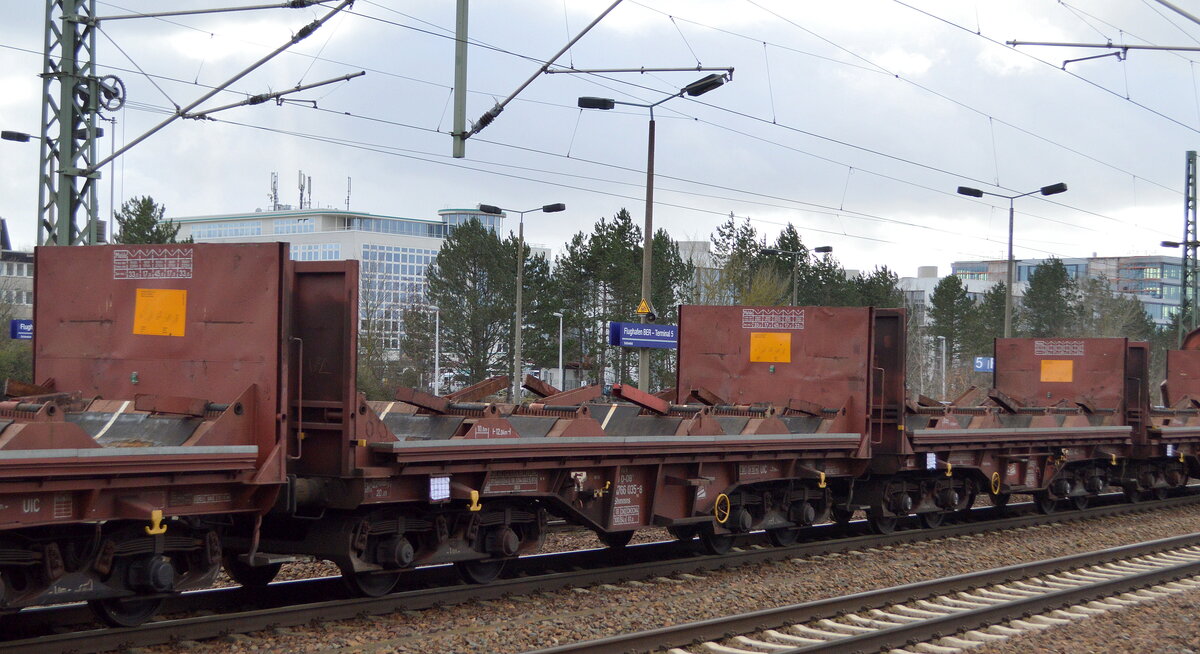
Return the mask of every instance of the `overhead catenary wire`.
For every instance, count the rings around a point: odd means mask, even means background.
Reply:
[[[591,181],[599,181],[592,175],[575,175],[559,171],[531,168],[496,162],[478,162],[502,168],[535,172],[543,176],[533,177],[488,169],[455,161],[446,161],[441,154],[306,133],[216,118],[214,122],[259,130],[415,160],[565,188],[629,200],[641,200],[640,196],[619,193],[598,189],[593,186],[583,186],[547,180],[544,175],[557,175]],[[808,207],[802,210],[838,217],[846,217],[900,225],[947,234],[929,226],[892,219],[857,211],[838,211],[832,207],[814,205],[828,210],[818,211]],[[845,236],[853,239],[886,244],[899,244],[893,240],[806,225],[801,225],[803,231]],[[655,205],[725,217],[727,212],[671,202],[656,200]],[[664,192],[678,193],[691,197],[701,196],[727,200],[732,198],[716,195],[662,188]],[[931,246],[934,251],[952,252],[976,258],[988,258],[983,254],[962,250],[949,250]],[[999,245],[1001,241],[963,232],[961,236]],[[788,223],[746,216],[753,222],[782,226]],[[749,200],[751,204],[789,209],[796,207]],[[1030,246],[1029,250],[1052,256],[1064,256],[1057,252]],[[605,182],[641,188],[639,184],[600,179]],[[168,112],[162,108],[150,108],[134,105],[135,109]],[[811,204],[789,199],[779,198],[784,201]],[[736,201],[747,202],[744,198]]]
[[[1123,169],[1109,161],[1089,155],[1054,140],[993,116],[981,110],[892,72],[840,45],[805,28],[800,28],[822,40],[827,42],[869,65],[870,69],[899,79],[980,115],[997,121],[1013,129],[1087,159],[1101,165],[1125,174],[1133,175],[1151,184],[1159,187],[1173,194],[1182,194],[1177,188],[1136,174],[1131,171]],[[751,37],[729,30],[713,27],[681,17],[672,15],[657,9],[651,8],[634,0],[628,0],[633,4],[649,9],[668,18],[674,18],[745,39],[756,40],[756,37]],[[497,52],[531,61],[537,61],[536,58],[493,46],[481,46]],[[357,15],[408,29],[417,29],[411,27],[356,12],[350,12],[351,15]],[[968,179],[982,183],[989,183],[969,176],[953,173],[957,178]],[[626,85],[641,86],[626,80],[609,80],[613,82]],[[805,132],[816,138],[827,139],[829,138],[814,132]],[[856,146],[837,139],[828,139],[841,145]],[[892,157],[886,153],[878,151],[871,152],[879,156]],[[845,62],[826,58],[825,59],[845,65]],[[901,158],[895,158],[899,161],[907,163],[911,161]],[[472,45],[482,45],[476,40],[471,40]],[[778,44],[771,43],[776,47],[785,47]],[[445,37],[445,35],[435,35]]]
[[[947,195],[953,195],[943,190],[921,185],[905,180],[873,171],[859,168],[864,172],[867,172],[873,174],[902,183],[909,184],[919,188],[933,191]],[[1032,217],[1062,224],[1076,228],[1080,228],[1080,226],[1070,224],[1065,222],[1047,218],[1034,214],[1030,214]],[[712,183],[687,180],[683,180],[691,183],[709,186],[712,186]],[[360,115],[352,114],[348,112],[334,112],[336,113],[340,113],[358,118],[369,118]],[[839,165],[846,166],[849,168],[855,167],[848,164],[841,162],[836,162],[832,160],[828,160]],[[723,129],[732,129],[727,126],[714,123],[708,123]],[[426,129],[418,126],[407,125],[405,126],[417,129]],[[747,191],[736,189],[729,189],[737,192],[746,193]],[[176,80],[182,83],[191,83],[186,80]],[[788,148],[802,153],[804,151],[793,148]],[[1096,231],[1086,227],[1081,227],[1090,231]],[[752,136],[743,132],[738,132],[747,136]],[[400,124],[393,121],[384,121],[387,122],[391,122],[394,124]],[[780,145],[777,142],[769,141],[778,145]],[[819,155],[810,155],[820,158]],[[556,104],[554,103],[542,103],[545,104]],[[578,157],[573,157],[578,161]],[[327,111],[329,109],[321,109]],[[704,123],[708,121],[700,121]],[[753,137],[757,139],[761,137]],[[958,176],[962,178],[966,176]],[[1069,206],[1068,204],[1063,206]]]
[[[993,116],[981,110],[890,71],[851,50],[807,29],[797,25],[797,27],[834,46],[868,65],[858,66],[841,61],[806,52],[784,45],[771,43],[772,46],[782,48],[810,56],[814,56],[844,65],[873,70],[896,78],[971,111],[995,120],[1011,128],[1099,164],[1126,174],[1134,176],[1171,193],[1181,195],[1180,191],[1172,185],[1164,184],[1121,168],[1106,160],[1092,156],[1021,127]],[[437,33],[352,10],[345,11],[348,14],[436,37],[453,39],[453,31],[368,0],[364,0],[365,3],[427,25],[441,32]],[[740,38],[754,40],[761,43],[769,42],[730,30],[716,27],[682,17],[672,15],[634,0],[629,0],[630,3],[662,15]],[[539,61],[535,57],[524,55],[481,42],[476,39],[470,39],[471,45],[533,62]],[[387,74],[407,80],[440,86],[444,85],[367,67],[355,66],[365,70]],[[297,56],[313,57],[304,53],[288,52]],[[347,63],[328,60],[343,65],[352,65]],[[616,81],[628,85],[627,81]],[[813,134],[817,139],[822,136]],[[791,24],[795,25],[794,21],[787,21]],[[960,26],[954,25],[960,29],[965,29]],[[985,184],[982,180],[975,180]]]
[[[1082,152],[1041,136],[1002,120],[996,119],[1007,126],[1078,155],[1105,166],[1136,177],[1170,192],[1174,194],[1181,193],[1175,188],[1140,176],[1135,173],[1120,168],[1107,161],[1088,155]],[[387,24],[408,29],[416,29],[416,31],[444,38],[451,38],[449,29],[438,28],[431,23],[424,21],[420,21],[426,24],[442,30],[447,34],[435,34],[426,30],[422,30],[383,19],[356,12],[350,11],[350,15],[355,15],[381,21]],[[896,77],[945,99],[946,99],[972,111],[988,117],[990,121],[993,117],[989,114],[948,97],[940,93],[927,88],[910,80],[904,79],[897,75]],[[516,53],[500,48],[491,47],[481,43],[476,40],[472,40],[472,43],[481,47],[488,47],[492,50],[531,61],[536,61],[535,58]],[[848,49],[834,44],[837,47],[861,60],[870,64],[874,70],[880,71],[886,74],[892,75],[892,73],[874,63],[869,60],[854,53]],[[752,38],[732,31],[716,28],[683,18],[679,19],[710,29],[717,29],[721,32],[737,36],[741,38]],[[964,175],[954,174],[958,177],[968,179],[982,183],[989,183],[982,180],[977,180]],[[671,16],[656,9],[645,7],[670,18]],[[384,8],[388,10],[403,16],[409,17],[406,13]],[[819,134],[809,132],[808,134],[816,138],[824,138]],[[874,151],[873,154],[888,157],[886,153]],[[614,80],[615,83],[629,84],[629,82],[622,80]],[[816,34],[817,37],[827,42],[832,43],[832,41]],[[630,1],[635,5],[646,7],[640,3]],[[374,3],[368,3],[374,6],[380,6]],[[298,53],[294,53],[303,56],[311,56]],[[841,145],[849,145],[843,142],[840,142]],[[811,30],[804,29],[811,34]],[[781,47],[776,44],[776,47]]]
[[[1145,180],[1149,183],[1154,184],[1153,180]],[[554,103],[545,103],[548,104],[556,104]],[[1135,175],[1134,177],[1136,178],[1140,178]],[[420,81],[424,82],[424,80],[417,80]],[[851,169],[855,166],[850,166]],[[304,56],[309,56],[307,55],[301,55]],[[887,156],[885,155],[880,155],[883,156]],[[903,183],[907,183],[909,182],[905,182]],[[899,180],[902,181],[904,180]]]
[[[1048,137],[995,116],[964,101],[953,97],[881,66],[843,46],[835,43],[819,34],[814,34],[817,38],[850,55],[858,60],[866,62],[866,65],[859,65],[801,50],[778,43],[767,41],[772,47],[788,50],[803,55],[858,69],[877,73],[896,79],[969,111],[1065,151],[1121,173],[1133,175],[1162,189],[1178,195],[1183,195],[1176,187],[1141,176],[1120,167],[1105,159],[1088,154]],[[746,40],[760,41],[759,37],[742,34],[738,32],[694,21],[687,21],[704,28]],[[652,11],[665,15],[662,11],[633,0],[626,1]],[[796,26],[807,33],[813,34],[811,29]],[[689,20],[684,18],[676,17],[680,20]],[[789,20],[789,24],[796,25]]]
[[[732,128],[727,125],[710,121],[701,120],[700,122],[716,127],[720,129],[733,132],[745,137],[753,138],[776,146],[800,153],[841,166],[849,168],[856,168],[861,172],[872,174],[887,179],[945,195],[954,196],[943,189],[923,185],[897,177],[832,159],[796,148],[782,144],[777,141],[764,138],[739,130]],[[1035,214],[1029,214],[1034,218],[1056,222],[1079,229],[1090,231],[1097,231],[1091,228],[1051,219]],[[363,119],[372,120],[376,119],[358,114],[320,108],[322,110]],[[212,88],[211,86],[204,85],[177,78],[165,78],[179,83],[190,84]],[[394,121],[383,121],[391,124],[421,130],[428,129],[413,125],[408,125]],[[960,175],[953,173],[949,173],[961,179],[969,179],[987,184],[987,180],[974,180],[965,175]],[[565,107],[566,105],[555,103],[550,103],[533,100],[526,101],[555,106]],[[711,186],[711,183],[698,181],[693,183]],[[1112,220],[1117,220],[1110,217],[1099,214],[1094,215]],[[1069,205],[1062,205],[1082,211],[1085,211]],[[582,160],[577,157],[570,157],[576,160]],[[659,177],[664,176],[660,172]]]
[[[1106,93],[1110,94],[1177,126],[1194,133],[1200,134],[1200,128],[1191,126],[1145,104],[1132,99],[1124,97],[1110,89],[1070,71],[1062,69],[1053,63],[1041,59],[1026,52],[1015,50],[1032,60],[1057,70]],[[909,4],[903,0],[893,0],[893,2],[937,21],[966,32],[1000,47],[1008,47],[1002,42],[973,31],[950,20]]]

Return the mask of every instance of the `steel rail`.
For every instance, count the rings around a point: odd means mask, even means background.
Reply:
[[[942,595],[1153,554],[1200,544],[1200,532],[1130,545],[998,568],[731,616],[537,650],[528,654],[620,654],[685,646],[701,641],[720,640],[735,634],[745,634],[901,604]],[[967,611],[801,647],[777,650],[780,654],[868,652],[897,648],[910,643],[937,638],[997,623],[1006,620],[1200,574],[1200,560],[1157,569],[1147,572]]]
[[[358,598],[308,602],[237,612],[157,621],[133,628],[87,630],[0,642],[0,654],[71,652],[82,654],[185,640],[199,640],[265,629],[419,609],[549,590],[718,569],[787,559],[927,541],[1025,527],[1152,511],[1200,503],[1200,493],[1165,500],[1116,504],[1047,515],[1036,514],[942,526],[934,529],[912,529],[889,534],[833,538],[834,533],[846,533],[835,524],[803,529],[802,537],[825,536],[827,540],[815,540],[784,547],[742,549],[715,556],[699,555],[686,544],[675,542],[626,547],[620,557],[623,561],[649,559],[612,567],[612,550],[594,550],[519,558],[512,573],[529,575],[516,579],[503,579],[487,585],[462,585],[405,591],[378,598]],[[240,587],[189,593],[202,599],[186,609],[229,607],[228,600],[246,594]],[[303,589],[312,586],[316,596],[328,597],[329,579],[286,582],[293,597],[308,595]],[[69,624],[61,613],[48,609],[41,612],[48,623]],[[538,571],[572,568],[582,565],[605,567],[545,574]],[[761,542],[763,537],[754,535],[741,540],[745,544]],[[176,604],[167,608],[168,612],[186,610]],[[987,507],[975,510],[983,515],[993,511]],[[81,607],[68,610],[86,611]]]

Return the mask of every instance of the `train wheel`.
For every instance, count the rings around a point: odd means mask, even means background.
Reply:
[[[88,602],[89,607],[97,618],[104,623],[113,627],[133,627],[138,626],[146,622],[158,612],[163,603],[163,598],[148,599],[130,598],[108,598]]]
[[[1154,488],[1151,492],[1153,498],[1157,500],[1165,500],[1169,495],[1169,489],[1164,487],[1157,487],[1159,488]]]
[[[473,560],[456,562],[455,567],[460,576],[467,582],[473,584],[488,584],[496,580],[502,572],[506,564],[506,560]]]
[[[342,570],[342,581],[348,589],[357,596],[374,597],[380,597],[391,592],[399,580],[401,573],[358,573]]]
[[[232,579],[243,587],[254,588],[264,587],[274,580],[282,568],[282,563],[278,563],[261,566],[251,566],[243,562],[232,554],[227,554],[223,559],[223,565],[226,572]]]
[[[766,532],[769,542],[776,547],[783,547],[792,545],[798,541],[800,530],[797,528],[776,528],[766,530]]]
[[[597,533],[599,539],[606,547],[613,548],[622,548],[629,544],[634,534],[634,531],[630,531],[603,533]]]
[[[1088,508],[1090,501],[1090,497],[1085,495],[1080,495],[1071,497],[1071,501],[1075,509],[1082,510]]]
[[[678,540],[684,542],[688,542],[694,539],[697,534],[697,528],[686,526],[681,526],[679,527],[668,527],[667,530],[669,534]]]
[[[854,510],[834,506],[831,510],[831,517],[833,521],[840,525],[848,525],[852,518],[854,513]]]
[[[943,524],[946,513],[938,511],[939,512],[926,512],[917,514],[923,528],[935,528],[940,526]]]
[[[1134,488],[1128,488],[1128,487],[1123,490],[1124,499],[1130,503],[1139,503],[1144,499],[1143,492]]]
[[[1054,498],[1046,491],[1040,491],[1033,494],[1033,500],[1036,510],[1042,514],[1050,514],[1056,512],[1058,508],[1058,500]]]
[[[963,519],[969,517],[979,494],[972,487],[970,491],[964,495],[954,512],[954,516],[958,519]]]
[[[992,504],[1000,515],[1003,515],[1007,513],[1007,508],[1011,495],[1007,493],[1002,493],[998,494],[995,494],[990,497]]]
[[[727,554],[732,548],[735,537],[731,534],[717,534],[710,530],[702,530],[700,533],[700,539],[703,550],[709,554],[716,555]]]
[[[868,522],[872,531],[877,534],[886,535],[894,532],[898,522],[898,518],[894,516],[873,516],[868,518]]]

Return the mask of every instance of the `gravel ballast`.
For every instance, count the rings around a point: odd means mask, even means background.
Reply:
[[[830,597],[1194,532],[1200,521],[1200,507],[1189,506],[1131,516],[1119,516],[856,552],[783,561],[709,573],[560,591],[310,626],[250,634],[248,638],[231,638],[183,645],[191,652],[461,652],[497,653],[516,652]],[[586,534],[562,534],[557,541],[578,537],[585,546],[596,546],[594,537]],[[147,648],[155,653],[178,652],[178,646]]]
[[[976,654],[1025,654],[1033,651],[1042,654],[1097,654],[1106,653],[1171,654],[1197,654],[1200,650],[1200,623],[1195,619],[1200,613],[1200,592],[1185,592],[1163,599],[1145,602],[1059,627],[1039,631],[1016,637],[1003,642],[971,650]]]

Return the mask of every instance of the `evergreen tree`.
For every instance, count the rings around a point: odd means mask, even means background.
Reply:
[[[1014,322],[1018,323],[1022,335],[1034,337],[1055,337],[1068,335],[1074,323],[1077,292],[1076,284],[1070,278],[1062,261],[1057,258],[1050,258],[1036,268],[1030,276],[1028,287],[1021,303],[1021,311]]]
[[[493,375],[505,373],[510,356],[513,312],[515,308],[515,274],[516,250],[511,240],[503,241],[490,229],[473,219],[456,226],[446,238],[428,273],[428,301],[447,310],[441,313],[441,338],[446,365],[462,383],[474,383]]]
[[[114,219],[119,229],[118,233],[114,235],[114,242],[125,244],[170,244],[181,242],[176,240],[180,226],[169,220],[164,221],[165,206],[156,204],[150,196],[141,196],[125,201],[119,210],[114,213]],[[183,243],[191,243],[193,238],[189,237]]]
[[[418,380],[422,380],[421,387],[432,393],[436,390],[447,392],[446,388],[438,388],[434,376],[435,335],[434,330],[440,320],[436,318],[432,308],[417,306],[406,307],[402,315],[402,335],[399,348],[404,355],[404,367],[412,370]],[[441,348],[442,342],[436,343]],[[360,356],[360,369],[362,360]]]
[[[960,278],[954,274],[943,278],[934,289],[930,299],[929,316],[934,323],[930,329],[931,337],[945,337],[948,357],[961,362],[966,355],[971,331],[974,327],[972,319],[975,308]]]
[[[577,233],[568,244],[564,255],[556,261],[555,284],[566,307],[575,307],[575,311],[566,313],[564,321],[578,337],[580,360],[590,367],[590,379],[597,383],[605,381],[603,372],[612,368],[614,381],[630,382],[633,360],[620,348],[614,349],[608,345],[608,323],[615,321],[633,321],[640,297],[641,263],[641,231],[634,223],[626,210],[622,209],[611,219],[603,218],[598,221],[590,234]]]
[[[799,298],[804,297],[801,292],[810,290],[813,280],[813,256],[804,244],[798,232],[790,222],[781,232],[771,248],[783,252],[793,252],[799,254],[762,254],[761,267],[766,267],[774,272],[774,277],[786,281],[786,289],[777,302],[762,302],[762,304],[790,304],[793,284],[796,288],[798,305],[807,304]],[[769,278],[759,278],[759,285]]]
[[[812,257],[809,262],[800,268],[798,305],[835,306],[858,306],[857,290],[852,287],[852,282],[846,279],[846,272],[837,260],[828,254],[818,257]]]
[[[844,305],[849,306],[898,307],[904,307],[904,294],[898,287],[899,277],[885,266],[880,266],[867,275],[862,275],[843,282],[845,287],[844,298]],[[845,273],[844,269],[840,271],[845,280]]]
[[[963,354],[971,358],[978,356],[994,356],[994,340],[1003,337],[1004,327],[1004,308],[1007,288],[1003,281],[995,284],[984,293],[981,301],[974,306],[969,322],[970,326],[964,339]]]
[[[533,254],[527,245],[523,275],[524,279],[523,297],[522,358],[536,367],[550,368],[557,366],[558,318],[552,314],[564,309],[563,299],[554,291],[549,261],[546,256]],[[511,252],[516,252],[515,238],[511,245]]]
[[[563,254],[556,260],[552,277],[553,297],[564,310],[564,362],[580,362],[587,380],[596,383],[604,381],[633,382],[637,361],[637,351],[608,346],[608,323],[613,322],[633,322],[639,319],[635,312],[641,298],[642,232],[623,208],[613,218],[600,218],[590,233],[578,232],[567,244]],[[656,231],[652,243],[653,270],[650,302],[656,312],[656,323],[677,324],[677,307],[688,292],[694,292],[695,269],[681,258],[677,244],[661,229]],[[651,351],[651,388],[661,388],[673,385],[674,357],[672,351]],[[552,314],[554,334],[555,362],[557,355],[557,320]]]
[[[1087,278],[1078,284],[1079,290],[1077,304],[1075,311],[1076,323],[1073,334],[1083,337],[1125,337],[1135,340],[1149,340],[1154,330],[1154,325],[1147,314],[1140,300],[1128,294],[1115,293],[1106,281],[1095,278]]]
[[[666,231],[661,228],[655,232],[652,243],[653,269],[652,292],[652,305],[658,313],[657,322],[661,324],[679,324],[678,306],[685,301],[695,277],[694,266],[680,255],[678,244],[672,240]],[[656,349],[651,351],[651,386],[657,389],[668,388],[675,385],[676,351],[668,349]]]
[[[718,295],[729,303],[744,304],[743,297],[749,290],[757,268],[765,262],[761,251],[763,247],[758,241],[758,234],[747,217],[740,224],[732,214],[726,222],[718,226],[712,237],[714,263],[720,271]],[[778,266],[780,261],[785,261],[789,267],[792,261],[789,255],[774,255],[771,260],[773,265]]]

